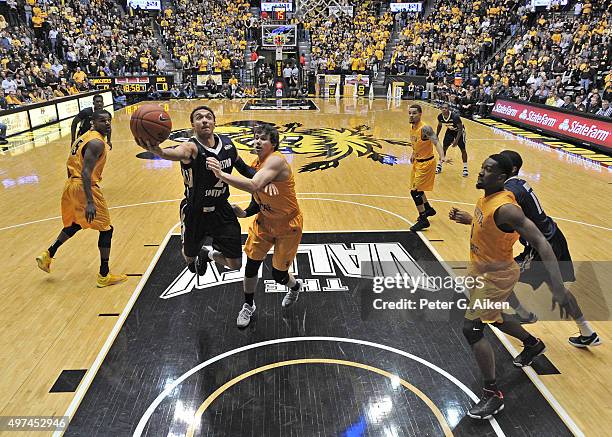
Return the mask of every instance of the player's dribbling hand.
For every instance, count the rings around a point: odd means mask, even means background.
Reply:
[[[577,303],[575,298],[571,292],[562,286],[561,291],[553,291],[552,304],[552,310],[554,311],[557,305],[559,306],[559,310],[561,319],[567,319],[574,316],[577,316],[580,311]]]
[[[264,187],[264,191],[267,195],[271,196],[275,196],[279,194],[278,188],[272,182]]]
[[[236,204],[232,204],[231,206],[237,218],[244,218],[246,217],[246,213],[241,207]]]
[[[88,223],[92,223],[95,218],[96,214],[96,209],[94,204],[89,202],[88,202],[85,209],[85,213],[86,219]]]
[[[213,172],[217,177],[219,177],[221,173],[221,167],[219,162],[217,159],[210,157],[209,156],[206,160],[207,168]]]
[[[463,224],[470,225],[472,222],[472,217],[468,212],[460,210],[454,207],[452,207],[449,213],[449,219],[458,223]]]

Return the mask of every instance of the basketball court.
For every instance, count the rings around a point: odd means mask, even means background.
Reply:
[[[101,184],[115,228],[110,264],[111,271],[130,275],[126,283],[102,289],[94,287],[99,258],[96,232],[82,232],[59,249],[50,276],[37,269],[34,257],[50,244],[62,227],[59,208],[69,144],[69,127],[59,128],[0,155],[0,202],[0,259],[5,267],[0,294],[3,303],[0,360],[0,416],[68,416],[72,419],[64,435],[205,436],[524,436],[607,435],[611,419],[609,373],[610,306],[611,198],[612,173],[603,165],[491,125],[466,120],[470,177],[464,178],[459,150],[448,151],[455,163],[444,167],[429,198],[437,212],[428,230],[417,234],[407,231],[418,216],[409,191],[408,102],[346,98],[340,100],[306,99],[299,101],[173,101],[163,104],[173,120],[173,132],[165,147],[189,137],[189,114],[196,105],[207,104],[216,111],[216,133],[229,135],[248,163],[252,126],[259,121],[274,123],[281,133],[280,148],[293,168],[305,231],[292,271],[308,285],[295,306],[281,309],[283,290],[273,283],[269,258],[264,264],[256,296],[257,316],[245,331],[234,326],[243,299],[241,275],[213,265],[202,278],[189,273],[180,254],[179,208],[183,187],[178,164],[156,158],[138,147],[130,135],[129,119],[136,105],[114,113],[112,147]],[[384,269],[399,262],[430,275],[462,276],[469,258],[469,227],[450,222],[447,212],[454,206],[471,212],[482,193],[474,188],[480,165],[487,156],[504,149],[518,150],[524,161],[522,173],[566,235],[582,287],[571,288],[605,344],[580,351],[566,342],[578,330],[572,321],[559,321],[550,310],[550,294],[545,286],[535,292],[520,283],[516,292],[526,305],[536,308],[541,321],[526,328],[547,343],[547,353],[525,370],[513,367],[512,358],[522,346],[497,331],[486,332],[495,349],[500,388],[505,394],[506,409],[489,421],[474,421],[465,414],[480,394],[481,376],[462,332],[461,311],[372,311],[371,281],[363,275],[363,265]],[[435,127],[438,110],[424,103],[423,121]],[[464,296],[445,288],[438,290],[441,301],[456,302]],[[247,205],[251,196],[233,189],[230,202]],[[245,234],[252,219],[240,219]]]

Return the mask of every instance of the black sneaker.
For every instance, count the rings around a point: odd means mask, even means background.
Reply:
[[[522,352],[513,359],[513,364],[518,367],[523,367],[530,366],[534,359],[538,356],[544,353],[546,349],[545,345],[539,338],[538,341],[535,345],[531,346],[525,346]]]
[[[483,391],[483,395],[477,404],[470,408],[467,414],[472,418],[481,420],[485,420],[500,412],[504,407],[503,395],[501,391],[496,392],[485,389]]]
[[[532,312],[530,312],[528,316],[529,317],[524,318],[519,315],[520,314],[515,314],[516,319],[518,320],[520,324],[532,324],[537,322],[538,318],[536,314]]]
[[[601,344],[601,341],[597,334],[595,331],[592,335],[588,336],[579,335],[579,336],[569,338],[569,343],[574,346],[580,348],[585,348],[591,346],[597,346]]]
[[[203,247],[196,258],[195,264],[197,276],[202,276],[206,273],[209,261],[208,253],[209,253],[208,249]]]
[[[419,216],[416,223],[410,228],[410,231],[415,232],[417,232],[427,228],[430,227],[430,223],[427,218],[426,216]]]

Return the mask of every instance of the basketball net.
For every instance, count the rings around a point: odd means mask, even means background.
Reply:
[[[286,42],[286,36],[284,35],[276,35],[274,38],[274,44],[276,48],[276,60],[278,61],[282,60],[283,56],[283,48]]]

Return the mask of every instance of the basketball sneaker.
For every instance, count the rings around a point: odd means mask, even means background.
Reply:
[[[252,306],[245,302],[237,317],[237,328],[246,328],[250,324],[251,318],[256,310],[256,306],[254,301]]]
[[[440,174],[442,171],[442,164],[440,163],[438,163],[436,167],[436,174]]]
[[[513,363],[516,367],[526,367],[531,365],[534,359],[545,352],[546,350],[545,344],[539,339],[535,345],[531,346],[525,346],[522,352],[514,358]]]
[[[504,406],[503,395],[501,391],[494,391],[483,389],[483,395],[480,399],[479,402],[470,409],[467,414],[471,417],[475,419],[485,420],[490,418],[494,415],[503,410]]]
[[[286,308],[294,304],[299,298],[299,294],[302,287],[302,280],[300,279],[296,279],[297,284],[299,284],[299,286],[298,290],[291,290],[290,288],[284,297],[281,304],[283,308]]]
[[[209,251],[206,247],[203,247],[196,258],[195,263],[196,274],[199,276],[203,276],[207,270],[208,264],[210,260],[208,255]]]
[[[124,274],[116,275],[109,273],[105,276],[101,276],[98,272],[97,281],[97,288],[101,288],[121,283],[126,281],[128,277]]]
[[[53,259],[50,255],[49,251],[47,250],[46,250],[40,254],[36,259],[39,268],[44,271],[48,273],[50,273],[50,265]]]
[[[462,174],[463,177],[468,177],[469,175],[468,170],[465,168],[464,167]]]
[[[521,317],[518,313],[516,314],[515,315],[516,319],[518,320],[520,324],[532,324],[537,322],[538,318],[536,314],[532,312],[530,312],[528,316],[525,318]]]
[[[427,218],[427,216],[419,216],[419,217],[414,225],[410,227],[410,231],[415,232],[417,232],[430,227],[430,223]]]
[[[595,331],[592,335],[588,336],[581,335],[569,338],[569,343],[574,346],[580,348],[585,348],[591,346],[597,346],[601,344],[601,340]]]

